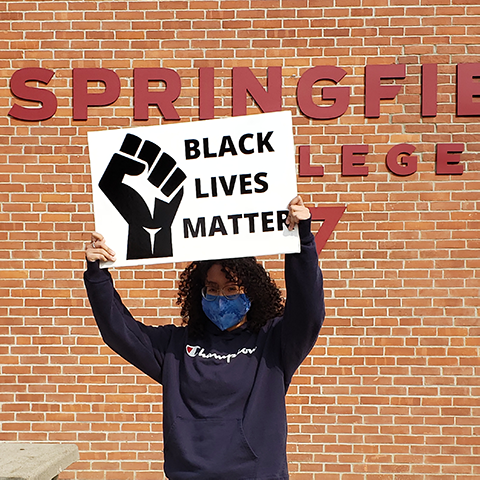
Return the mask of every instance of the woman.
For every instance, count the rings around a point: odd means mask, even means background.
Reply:
[[[108,272],[99,268],[97,260],[114,260],[114,254],[105,244],[103,237],[97,233],[92,233],[92,242],[86,248],[87,268],[85,282],[92,309],[104,341],[116,352],[163,386],[164,469],[169,480],[288,480],[286,449],[287,430],[285,396],[293,374],[313,347],[324,319],[324,302],[322,276],[319,268],[314,238],[310,230],[310,213],[298,195],[289,205],[288,228],[300,227],[301,253],[285,255],[286,302],[284,306],[278,289],[263,268],[252,258],[194,262],[181,275],[178,301],[185,327],[170,325],[158,327],[147,326],[134,320],[122,303]]]

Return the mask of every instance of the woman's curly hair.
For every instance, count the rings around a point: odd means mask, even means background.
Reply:
[[[181,274],[177,303],[181,308],[181,316],[184,323],[188,327],[190,336],[198,337],[203,335],[206,323],[209,321],[202,308],[202,298],[201,291],[205,284],[208,270],[215,264],[219,264],[229,281],[234,281],[244,288],[245,293],[251,302],[251,307],[247,314],[247,326],[252,332],[257,332],[270,320],[282,315],[284,310],[284,303],[279,289],[273,280],[263,267],[254,257],[201,261],[192,262]]]

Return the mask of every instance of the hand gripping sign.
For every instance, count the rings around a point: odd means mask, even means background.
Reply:
[[[299,252],[300,248],[297,229],[289,232],[285,225],[288,202],[297,194],[291,112],[278,112],[250,116],[120,130],[89,132],[88,137],[92,179],[96,230],[104,235],[107,243],[116,253],[115,266],[122,266]]]

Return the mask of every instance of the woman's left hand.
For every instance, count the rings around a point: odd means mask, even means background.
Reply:
[[[308,220],[311,216],[310,210],[305,206],[301,197],[298,195],[289,203],[288,207],[289,213],[286,222],[289,230],[293,230],[300,220]]]
[[[86,245],[85,252],[85,256],[88,262],[94,262],[98,260],[104,262],[109,261],[113,262],[116,260],[115,256],[115,252],[106,245],[104,237],[100,233],[96,232],[91,232],[91,242]]]

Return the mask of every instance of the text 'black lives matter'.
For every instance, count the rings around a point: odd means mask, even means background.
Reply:
[[[275,212],[273,211],[248,213],[240,214],[240,213],[222,216],[216,215],[209,218],[203,217],[198,217],[194,225],[190,218],[183,218],[184,238],[212,237],[218,233],[222,235],[236,235],[240,233],[272,232],[277,231],[282,231],[286,226],[286,220],[288,216],[288,210],[280,210]]]
[[[224,176],[214,177],[210,177],[210,182],[204,180],[202,188],[202,179],[198,178],[195,179],[195,186],[196,198],[201,198],[216,197],[223,194],[227,196],[231,196],[235,193],[238,193],[242,195],[256,193],[265,193],[268,189],[268,183],[266,182],[267,172],[258,172],[253,179],[255,185],[252,185],[252,174],[231,175],[228,179]]]
[[[228,153],[233,156],[241,154],[249,155],[256,153],[275,152],[270,142],[274,131],[270,131],[265,134],[262,131],[255,134],[251,133],[245,133],[235,143],[230,135],[223,136],[219,145],[211,145],[211,139],[207,138],[203,138],[201,143],[199,139],[185,139],[185,157],[187,160],[196,159],[201,157],[206,158],[224,157]],[[211,150],[215,147],[215,150]]]

